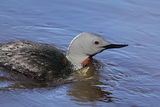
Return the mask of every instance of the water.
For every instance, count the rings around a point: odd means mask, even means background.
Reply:
[[[160,24],[159,26],[160,18],[160,0],[121,0],[117,1],[109,0],[81,0],[77,1],[73,0],[68,1],[64,0],[9,0],[0,0],[0,42],[21,39],[36,41],[55,45],[59,48],[65,50],[74,36],[84,31],[96,33],[103,35],[108,40],[115,43],[129,43],[128,47],[121,49],[109,50],[100,54],[95,57],[101,65],[95,72],[94,78],[90,79],[86,79],[79,81],[61,85],[54,87],[49,87],[45,86],[39,87],[31,87],[31,85],[24,87],[22,83],[15,81],[8,80],[2,77],[9,75],[7,72],[0,71],[0,85],[1,89],[0,94],[0,107],[63,107],[61,106],[70,107],[116,107],[157,107],[160,102],[160,67],[159,63],[160,59],[160,35]],[[16,84],[12,87],[7,87]]]

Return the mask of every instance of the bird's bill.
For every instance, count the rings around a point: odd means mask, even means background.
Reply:
[[[108,49],[116,48],[120,48],[128,46],[128,44],[108,44],[110,45],[103,46],[103,48]]]

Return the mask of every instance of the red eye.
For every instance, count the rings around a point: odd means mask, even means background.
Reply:
[[[99,41],[95,41],[94,44],[97,45],[99,44]]]

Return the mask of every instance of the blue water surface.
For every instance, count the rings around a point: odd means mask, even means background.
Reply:
[[[160,0],[121,0],[117,1],[109,0],[0,0],[0,42],[4,42],[12,40],[29,40],[51,44],[53,44],[62,50],[66,50],[72,38],[82,32],[93,32],[101,35],[109,41],[115,43],[126,43],[130,45],[124,49],[110,50],[106,51],[96,56],[95,59],[102,63],[103,67],[98,70],[99,75],[98,79],[94,80],[78,81],[73,83],[61,85],[54,88],[44,88],[20,89],[12,88],[8,90],[0,90],[0,107],[64,107],[119,107],[157,107],[160,103],[160,63],[159,65],[160,57]],[[2,88],[14,83],[0,78],[0,87]],[[0,77],[6,74],[0,73]]]

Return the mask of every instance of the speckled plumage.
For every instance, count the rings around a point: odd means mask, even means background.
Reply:
[[[29,77],[40,80],[50,80],[58,78],[66,78],[72,71],[72,66],[63,53],[63,52],[52,46],[46,44],[38,43],[30,41],[18,40],[20,41],[14,41],[0,44],[0,66],[1,66],[10,70],[17,71]]]

